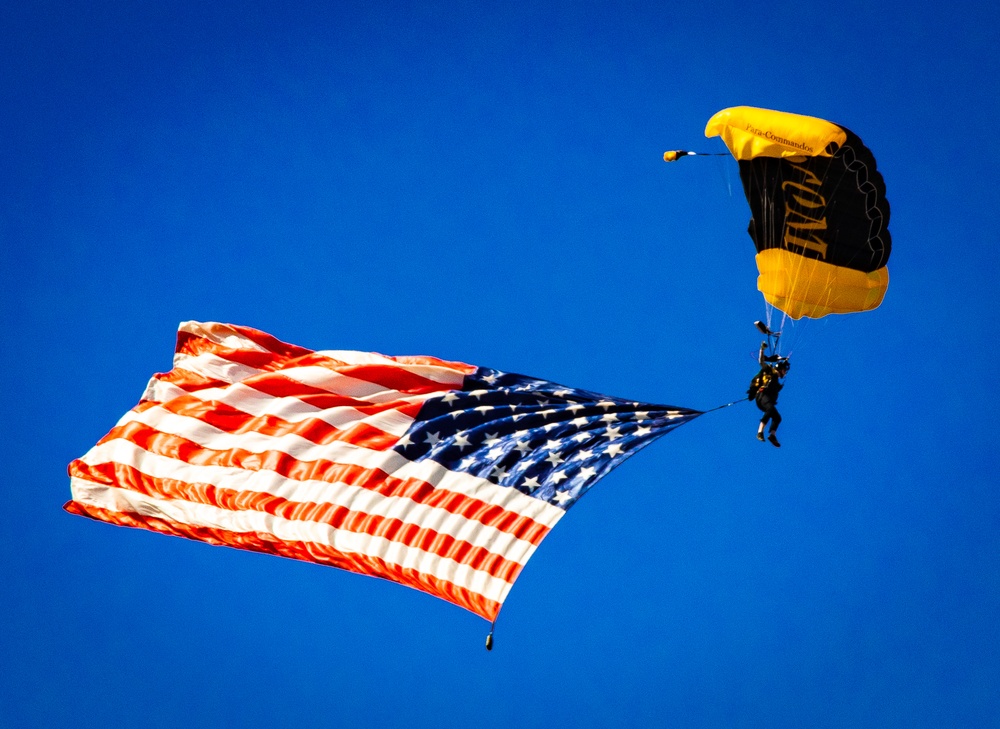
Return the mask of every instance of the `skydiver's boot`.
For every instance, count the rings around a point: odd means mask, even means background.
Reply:
[[[776,447],[782,447],[776,436],[776,433],[773,431],[768,434],[768,440]]]
[[[757,433],[757,438],[758,440],[763,442],[765,440],[763,430],[764,432],[764,424],[760,423]]]

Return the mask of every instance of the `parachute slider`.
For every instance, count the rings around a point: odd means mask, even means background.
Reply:
[[[761,321],[755,321],[754,324],[757,329],[763,334],[769,336],[773,336],[777,337],[780,336],[780,332],[772,332],[768,327],[768,326]]]

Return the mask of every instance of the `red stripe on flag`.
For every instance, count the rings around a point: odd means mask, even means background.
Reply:
[[[499,531],[537,546],[550,531],[549,527],[530,518],[468,496],[434,487],[427,483],[413,479],[397,479],[378,469],[365,469],[354,466],[342,481],[355,487],[366,488],[386,497],[404,498],[420,505],[440,509]],[[68,468],[71,476],[102,484],[124,488],[148,495],[208,504],[237,511],[243,508],[251,508],[272,513],[266,505],[297,502],[265,492],[224,489],[233,495],[223,504],[214,494],[222,489],[211,484],[190,483],[176,479],[150,476],[127,464],[111,463],[89,464],[75,459]],[[312,504],[318,508],[323,507],[339,508],[330,504]]]
[[[479,367],[462,362],[445,360],[430,356],[414,356],[393,356],[389,358],[402,364],[411,365],[428,365],[438,367],[444,367],[449,369],[456,370],[466,375],[471,374],[476,371]]]
[[[141,528],[169,535],[179,536],[220,546],[227,546],[323,564],[358,573],[390,580],[436,596],[466,609],[490,621],[498,614],[501,604],[472,591],[413,569],[387,563],[379,558],[356,554],[344,554],[328,546],[309,542],[295,542],[279,540],[256,533],[241,533],[206,527],[196,527],[155,517],[123,512],[115,512],[72,501],[63,506],[65,510],[71,513],[118,525]],[[518,576],[515,572],[508,581],[512,583]]]
[[[164,382],[168,383],[188,392],[193,392],[210,388],[216,388],[230,386],[230,382],[214,378],[210,378],[190,371],[179,368],[175,368],[169,372],[155,375],[155,379]]]
[[[248,387],[252,387],[262,393],[277,398],[296,398],[320,408],[343,406],[360,407],[372,405],[368,400],[356,398],[347,393],[358,385],[353,380],[343,383],[343,392],[337,392],[338,381],[332,380],[328,383],[329,388],[323,388],[301,382],[280,373],[268,373],[247,378],[241,384]],[[414,395],[424,394],[437,391],[447,391],[453,388],[436,384],[433,388],[429,387]],[[409,394],[390,391],[383,391],[378,394],[385,396],[397,396],[401,398]],[[395,402],[381,403],[381,405],[395,406]]]
[[[267,493],[235,490],[207,484],[193,484],[173,479],[153,478],[132,467],[119,464],[102,464],[96,467],[71,471],[76,477],[123,488],[152,497],[207,505],[235,512],[252,511],[270,514],[287,520],[317,523],[348,532],[378,537],[451,560],[510,582],[519,570],[521,565],[485,548],[423,526],[397,518],[370,514],[327,503],[298,502]]]
[[[322,354],[315,354],[295,360],[294,367],[318,366],[334,371],[342,375],[381,386],[386,389],[408,394],[420,394],[455,389],[459,386],[464,374],[455,373],[455,383],[445,383],[436,381],[394,364],[383,363],[347,364],[341,363]]]
[[[296,421],[289,421],[274,415],[253,415],[218,401],[203,401],[193,397],[182,397],[158,405],[166,412],[196,419],[221,431],[233,434],[252,432],[270,436],[294,434],[317,444],[346,441],[375,450],[387,450],[395,444],[399,436],[383,431],[368,423],[362,422],[361,418],[369,414],[375,415],[388,410],[398,412],[410,418],[415,418],[423,403],[407,403],[396,408],[391,405],[364,405],[354,408],[360,414],[355,422],[345,422],[343,426],[338,428],[316,417],[309,417]]]
[[[290,358],[294,358],[312,353],[313,350],[284,342],[267,333],[253,328],[236,325],[225,325],[263,348]]]
[[[268,415],[254,419],[259,421],[253,433],[263,436],[274,437],[293,434],[318,445],[344,443],[383,452],[393,448],[399,437],[362,423],[357,424],[345,429],[337,429],[321,421],[312,419],[296,424],[289,424]],[[131,421],[115,427],[97,443],[99,444],[120,438],[127,440],[155,453],[194,462],[178,455],[180,447],[201,449],[200,445],[179,436],[163,433],[141,422]],[[228,453],[249,455],[252,465],[244,466],[240,463],[230,462],[223,464],[216,461],[205,465],[237,465],[253,468],[276,468],[266,464],[261,465],[260,457],[270,453],[272,458],[284,459],[293,457],[280,451],[264,451],[257,453],[244,449],[207,450],[212,453],[224,454]],[[233,430],[219,428],[223,432],[234,436],[244,433],[238,427]],[[210,427],[216,427],[208,421],[199,421]],[[173,447],[162,446],[173,442]],[[303,463],[317,463],[321,461]]]
[[[254,349],[236,349],[223,346],[211,340],[180,330],[176,347],[176,353],[188,355],[194,357],[205,354],[211,354],[225,360],[261,370],[275,370],[283,366],[295,357],[271,351],[261,351]],[[304,350],[302,354],[308,354],[310,350]]]

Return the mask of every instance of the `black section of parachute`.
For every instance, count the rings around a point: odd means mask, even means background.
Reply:
[[[890,209],[885,196],[885,185],[872,153],[855,134],[841,127],[847,133],[847,140],[832,157],[807,157],[787,159],[760,157],[739,162],[740,175],[752,215],[748,231],[758,252],[772,248],[784,248],[799,255],[822,260],[830,264],[870,273],[886,265],[891,251],[891,238],[888,228]],[[812,247],[795,244],[799,236],[823,242]],[[822,220],[825,227],[795,227],[799,224],[818,225],[809,219]],[[821,207],[809,207],[821,203]]]

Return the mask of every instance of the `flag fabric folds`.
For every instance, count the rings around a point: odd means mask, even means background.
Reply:
[[[562,386],[542,380],[425,356],[390,356],[354,351],[310,351],[248,327],[188,321],[180,326],[172,371],[153,376],[139,404],[85,455],[69,464],[72,496],[66,510],[102,521],[319,563],[391,580],[435,595],[493,621],[522,567],[566,511],[606,473],[649,442],[701,414],[697,410],[639,403]]]

